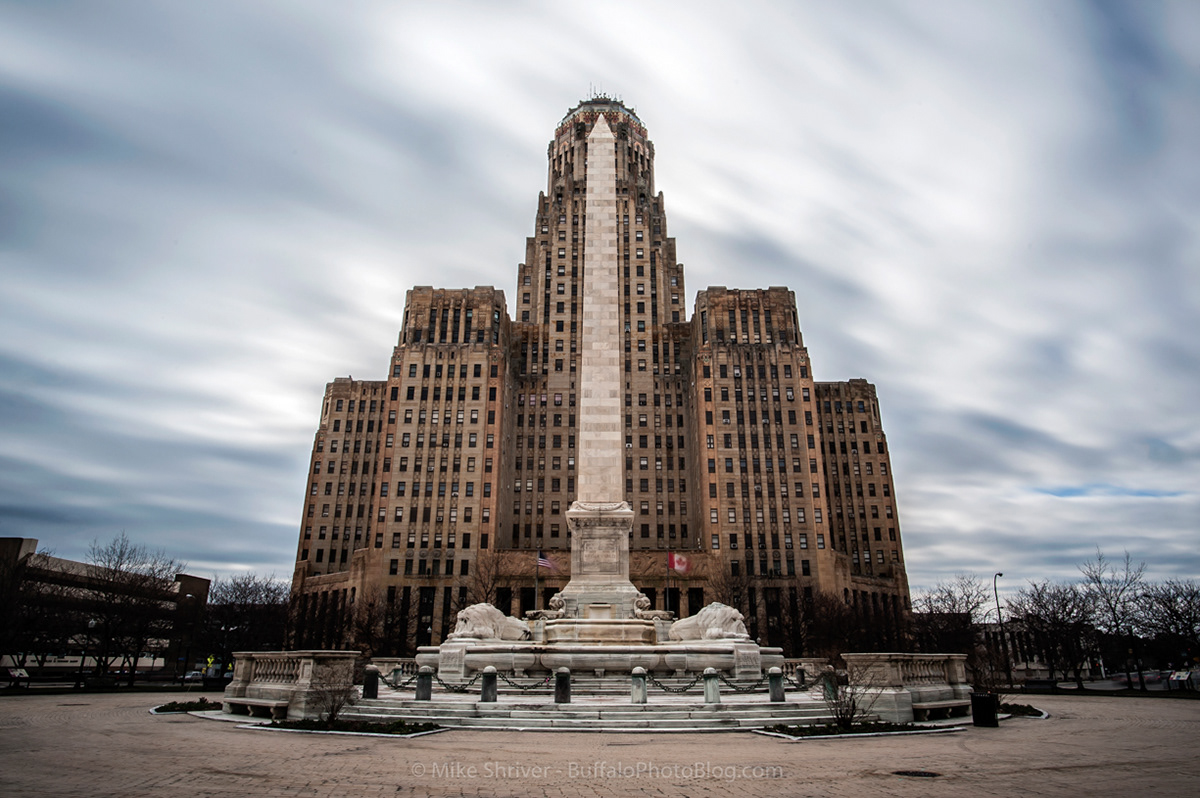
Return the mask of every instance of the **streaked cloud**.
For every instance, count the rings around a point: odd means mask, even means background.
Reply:
[[[791,286],[818,379],[867,378],[877,385],[890,441],[910,578],[918,588],[961,570],[1004,571],[1010,581],[1068,575],[1098,547],[1147,560],[1154,576],[1199,576],[1200,390],[1200,159],[1200,13],[1189,3],[1018,3],[688,4],[654,2],[601,4],[213,3],[188,6],[90,2],[6,6],[0,20],[0,534],[38,537],[63,556],[81,556],[89,540],[126,532],[192,563],[194,571],[291,571],[308,452],[324,383],[336,376],[382,377],[400,324],[405,291],[414,284],[512,286],[545,176],[545,147],[560,116],[595,85],[635,105],[657,146],[657,175],[690,288]]]

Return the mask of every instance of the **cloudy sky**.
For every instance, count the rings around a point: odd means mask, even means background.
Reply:
[[[596,88],[634,105],[657,146],[657,175],[690,288],[791,286],[817,379],[865,377],[877,385],[891,445],[910,579],[916,589],[958,572],[1003,573],[1011,588],[1038,577],[1071,577],[1098,546],[1115,557],[1127,548],[1155,578],[1200,576],[1200,6],[1184,3],[519,3],[287,2],[8,2],[0,14],[0,536],[36,537],[60,556],[82,558],[90,541],[121,533],[166,550],[201,575],[245,570],[290,575],[310,445],[325,383],[334,377],[383,378],[411,285],[512,287],[545,177],[545,149],[562,114]]]

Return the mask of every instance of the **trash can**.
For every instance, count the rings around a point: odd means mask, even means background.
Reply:
[[[991,693],[971,693],[971,704],[973,725],[977,727],[998,727],[999,696]]]

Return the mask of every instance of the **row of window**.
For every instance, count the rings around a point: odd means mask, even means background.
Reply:
[[[335,412],[343,412],[344,401],[348,401],[348,407],[347,412],[352,413],[356,412],[356,400],[352,399],[348,400],[336,399],[334,408]],[[382,410],[382,403],[375,400],[369,400],[369,413],[373,414],[377,412],[377,404],[379,409]],[[368,400],[363,400],[357,401],[358,411],[360,413],[368,411]]]
[[[826,548],[825,533],[816,533],[816,548],[822,550]],[[720,550],[721,546],[720,535],[714,532],[711,536],[711,549]],[[737,534],[732,533],[728,535],[729,550],[737,550],[738,546]],[[801,549],[808,549],[807,533],[800,533],[799,540]],[[746,549],[750,549],[751,538],[749,533],[744,533],[743,541]],[[785,532],[786,549],[791,549],[790,534]],[[766,548],[762,543],[763,533],[759,533],[760,549]],[[772,548],[778,549],[777,541],[774,541]],[[787,557],[791,558],[790,551]],[[716,512],[715,508],[712,512]]]
[[[450,481],[441,480],[436,483],[438,497],[446,497],[448,489],[451,497],[457,497],[460,492],[460,482],[456,480]],[[473,497],[475,493],[475,483],[471,481],[461,482],[462,492],[465,497]],[[408,484],[404,481],[397,481],[394,497],[401,498],[406,496]],[[434,496],[435,481],[431,480],[424,483],[424,496]],[[420,495],[422,484],[419,480],[413,480],[412,485],[412,497]],[[492,483],[486,481],[482,486],[482,496],[487,497],[491,496]],[[389,494],[389,482],[382,482],[380,486],[380,496],[386,498]]]
[[[730,506],[727,510],[727,521],[730,525],[739,523],[736,508]],[[763,524],[767,520],[764,516],[764,509],[760,507],[754,509],[754,520],[759,524]],[[751,523],[751,510],[750,506],[743,506],[742,511],[742,523],[747,524]],[[711,507],[710,512],[710,521],[714,524],[719,524],[719,515],[717,507]],[[814,522],[820,524],[823,520],[822,508],[815,508],[813,512]],[[797,523],[805,523],[805,513],[804,508],[796,508]],[[785,507],[782,511],[784,523],[790,524],[790,509]],[[769,508],[769,516],[772,523],[777,522],[775,506]]]
[[[437,402],[442,401],[442,386],[438,385],[433,386],[431,393],[429,385],[421,384],[419,394],[419,401],[429,401],[432,392],[432,401]],[[406,386],[405,401],[418,401],[418,395],[417,386]],[[472,385],[470,397],[471,401],[480,401],[480,385]],[[459,386],[457,392],[457,401],[462,402],[467,401],[466,386]],[[450,403],[455,399],[453,386],[446,386],[445,401]],[[496,386],[488,388],[488,401],[495,401],[497,392]],[[398,398],[398,388],[393,386],[393,398]]]
[[[738,468],[737,473],[761,473],[761,464],[765,462],[765,471],[770,474],[776,461],[769,457],[761,459],[741,457],[737,459]],[[727,456],[724,460],[724,473],[735,473],[734,466],[735,459]],[[802,473],[801,458],[792,458],[792,473]],[[777,462],[779,473],[788,473],[786,458],[780,457]],[[709,457],[707,465],[708,473],[717,473],[717,460]],[[809,473],[818,473],[817,462],[815,458],[809,458]],[[813,482],[814,487],[818,484]]]
[[[401,433],[400,448],[410,447],[413,443],[412,433]],[[466,433],[467,448],[475,448],[478,444],[478,433]],[[415,448],[424,448],[426,443],[426,433],[415,433]],[[463,444],[464,432],[453,433],[453,448],[461,448]],[[441,440],[440,448],[451,448],[451,433],[443,432]],[[428,441],[429,448],[438,448],[439,446],[436,433],[430,433]],[[485,448],[494,448],[494,434],[488,433],[486,437]],[[394,435],[389,433],[385,440],[385,447],[391,448],[394,443]]]
[[[446,559],[444,571],[442,571],[442,561],[436,559],[432,560],[419,560],[405,559],[403,575],[414,575],[414,562],[417,562],[415,575],[432,577],[444,575],[453,576],[455,560],[451,559]],[[459,576],[469,576],[469,560],[460,560]],[[390,561],[389,575],[399,575],[399,560],[394,559]]]

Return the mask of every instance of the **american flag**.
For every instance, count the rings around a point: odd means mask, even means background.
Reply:
[[[537,557],[537,567],[546,567],[554,571],[555,567],[552,561],[541,551],[539,551]]]

